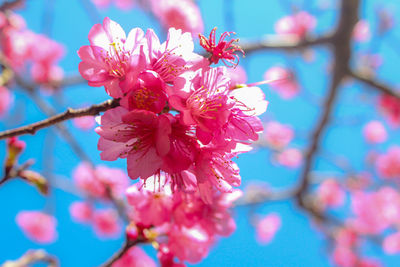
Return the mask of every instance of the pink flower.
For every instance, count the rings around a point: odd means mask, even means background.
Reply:
[[[282,151],[282,152],[277,155],[277,162],[282,165],[286,167],[293,168],[297,168],[301,165],[303,160],[303,156],[300,150],[295,148],[289,148]]]
[[[95,125],[95,120],[93,116],[82,116],[84,117],[80,117],[73,119],[73,122],[74,126],[82,130],[88,130],[92,129]]]
[[[75,221],[82,223],[87,223],[91,222],[93,214],[93,210],[91,205],[89,203],[85,202],[73,202],[70,206],[69,210],[72,217]]]
[[[395,254],[400,253],[400,232],[396,232],[396,233],[390,235],[386,237],[385,238],[383,241],[383,250],[388,254]]]
[[[83,162],[73,171],[73,178],[78,187],[86,193],[93,197],[97,197],[107,199],[111,197],[119,198],[123,194],[125,190],[128,186],[128,178],[122,170],[113,168],[109,168],[101,165],[94,168],[88,163]],[[111,196],[109,194],[110,192]]]
[[[114,263],[113,262],[112,267],[155,267],[157,266],[153,259],[148,256],[143,249],[139,248],[141,247],[134,246],[124,253],[124,255]]]
[[[31,52],[34,63],[32,67],[31,72],[33,79],[38,83],[44,83],[56,82],[61,80],[63,76],[63,71],[60,67],[55,65],[56,62],[61,59],[64,54],[64,47],[60,44],[54,41],[43,35],[33,35],[34,40],[32,40]]]
[[[158,76],[155,72],[149,71],[140,73],[135,80],[137,81],[129,83],[129,90],[120,102],[121,106],[122,106],[129,110],[138,109],[151,111],[155,113],[159,113],[163,110],[166,103],[167,97],[164,91],[165,84]]]
[[[137,54],[140,52],[138,48],[142,42],[144,35],[143,31],[139,28],[135,28],[130,31],[127,37],[120,25],[106,17],[102,24],[95,24],[89,32],[89,36],[90,46],[83,46],[79,49],[78,54],[82,61],[79,65],[79,71],[83,78],[85,78],[90,86],[104,86],[108,94],[115,98],[123,97],[119,83],[124,80],[131,67],[137,65]]]
[[[280,216],[274,213],[272,213],[268,215],[259,220],[256,227],[257,237],[258,241],[262,244],[266,244],[270,242],[274,237],[276,233],[281,226],[281,220]]]
[[[169,239],[168,246],[172,254],[176,256],[179,260],[183,261],[187,261],[190,263],[198,263],[202,259],[207,256],[210,247],[213,243],[213,239],[200,227],[194,226],[190,228],[173,226],[172,227],[169,233]]]
[[[340,228],[335,234],[335,243],[343,247],[352,247],[356,245],[358,240],[358,237],[356,232],[352,229],[348,227],[342,227],[344,228]]]
[[[325,179],[320,185],[317,190],[317,194],[319,202],[325,207],[336,207],[340,206],[344,203],[345,197],[345,193],[338,182],[336,180],[332,179]]]
[[[386,141],[387,137],[387,133],[385,128],[381,122],[377,121],[372,121],[365,125],[363,130],[364,136],[369,143],[381,143]]]
[[[119,8],[123,10],[127,10],[131,9],[134,5],[135,0],[92,0],[93,3],[99,8],[107,8],[111,3],[112,2]]]
[[[309,32],[314,29],[316,25],[316,21],[315,17],[304,11],[295,14],[291,16],[287,16],[280,19],[275,25],[275,31],[279,34],[288,34],[296,36],[299,39],[304,39]]]
[[[294,132],[292,128],[288,125],[280,124],[281,123],[274,121],[273,121],[266,123],[264,133],[265,139],[269,144],[275,148],[280,149],[285,147],[291,142],[294,137]]]
[[[18,225],[29,238],[36,242],[45,244],[54,242],[57,237],[56,226],[57,223],[55,218],[52,216],[39,211],[22,211],[17,214],[16,221]]]
[[[155,71],[165,83],[173,84],[180,75],[194,68],[199,68],[208,65],[208,62],[201,56],[193,52],[194,48],[194,45],[192,37],[189,33],[184,33],[180,30],[170,28],[165,42],[161,44],[156,34],[151,29],[147,30],[145,37],[146,45],[140,52],[140,64],[144,64],[147,69]],[[137,79],[134,75],[132,79]]]
[[[106,209],[102,210],[98,210],[94,211],[93,218],[93,226],[96,233],[99,237],[106,238],[113,238],[118,236],[121,231],[121,227],[118,220],[118,215],[115,210],[111,209]]]
[[[211,204],[212,202],[210,196],[213,188],[217,188],[219,191],[227,193],[233,190],[232,186],[239,187],[241,182],[241,179],[238,166],[230,158],[232,155],[221,153],[223,148],[224,147],[219,148],[213,147],[208,148],[206,147],[200,151],[195,164],[195,172],[201,196],[206,203]]]
[[[147,178],[146,182],[139,182],[133,185],[126,190],[126,195],[128,203],[134,208],[135,213],[134,220],[146,226],[155,225],[153,226],[159,226],[170,221],[172,206],[173,205],[172,198],[172,193],[170,189],[167,185],[162,187],[162,192],[155,185],[157,181],[161,179],[165,180],[165,177],[159,178],[155,176]]]
[[[101,156],[102,160],[115,160],[119,157],[123,158],[127,158],[128,174],[131,179],[135,179],[139,177],[145,179],[159,171],[163,164],[163,156],[167,155],[170,149],[170,142],[169,135],[171,131],[171,127],[169,119],[164,115],[157,116],[155,113],[143,110],[134,110],[130,112],[121,106],[107,111],[101,118],[101,122],[102,126],[96,128],[96,132],[101,136],[97,147],[102,151]]]
[[[289,70],[282,67],[276,66],[267,70],[264,75],[264,79],[270,81],[269,86],[270,84],[271,89],[275,90],[283,99],[289,99],[295,97],[299,93],[300,87],[298,83],[295,78],[294,74]]]
[[[152,11],[159,20],[162,25],[165,29],[172,28],[181,29],[182,31],[191,33],[194,37],[198,34],[203,32],[204,28],[202,17],[200,11],[198,7],[193,1],[187,0],[151,0],[151,5]]]
[[[391,146],[388,150],[386,154],[383,154],[379,155],[376,161],[375,165],[377,172],[380,177],[389,179],[394,178],[400,178],[400,147],[396,146]]]
[[[383,114],[388,120],[390,124],[394,127],[398,127],[400,124],[400,100],[393,96],[385,94],[384,94],[379,97],[378,102],[378,106]]]
[[[245,84],[247,80],[247,76],[246,72],[244,68],[240,66],[236,66],[235,68],[228,68],[227,70],[227,74],[231,80],[231,89],[232,89],[236,86]]]
[[[350,221],[353,229],[360,233],[365,234],[377,234],[384,230],[390,224],[383,216],[383,207],[385,207],[385,202],[382,202],[382,195],[377,193],[370,193],[357,191],[352,194],[352,202],[351,206],[356,218],[351,220]]]
[[[353,37],[356,42],[367,42],[371,39],[371,35],[370,26],[368,22],[364,20],[359,20],[361,21],[358,21],[354,28],[353,33]]]
[[[359,259],[358,264],[357,262],[357,267],[383,267],[383,265],[379,262],[378,261],[373,259],[369,259],[363,258],[364,259]]]
[[[267,106],[268,102],[264,100],[264,95],[259,88],[253,87],[230,90],[230,81],[226,74],[226,68],[222,67],[212,68],[205,72],[198,74],[193,81],[193,85],[189,93],[180,91],[179,94],[170,97],[170,105],[183,113],[182,122],[187,125],[196,125],[196,136],[203,144],[207,144],[213,141],[220,142],[226,139],[245,141],[254,141],[258,139],[258,133],[262,131],[263,127],[259,119],[255,116],[265,111]]]
[[[218,43],[216,43],[216,36],[215,38],[217,28],[215,27],[211,32],[208,40],[203,34],[199,34],[200,44],[205,50],[211,54],[211,56],[209,59],[211,63],[217,64],[221,60],[226,66],[230,65],[231,66],[235,66],[239,63],[239,58],[236,52],[241,52],[244,56],[244,52],[241,47],[233,43],[238,42],[238,39],[233,39],[228,42],[224,39],[231,34],[236,34],[233,32],[224,32],[219,39]]]
[[[3,115],[8,112],[9,109],[13,101],[13,96],[9,90],[6,87],[0,86],[0,116]]]
[[[356,266],[357,261],[357,257],[356,255],[350,247],[338,245],[339,246],[336,246],[333,252],[333,259],[334,263],[340,267],[351,267]]]

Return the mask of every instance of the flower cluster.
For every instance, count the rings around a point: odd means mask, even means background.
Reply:
[[[244,87],[231,89],[231,82],[225,67],[210,67],[207,59],[193,52],[194,45],[190,34],[171,28],[168,32],[167,40],[162,44],[152,30],[147,30],[146,35],[141,29],[135,28],[126,36],[121,26],[106,17],[102,25],[97,23],[89,33],[90,46],[82,46],[78,53],[82,61],[79,66],[80,73],[93,86],[103,86],[111,97],[120,98],[120,106],[108,111],[98,119],[101,126],[95,130],[101,136],[98,145],[103,160],[115,160],[119,158],[127,158],[128,176],[133,179],[140,178],[144,180],[153,175],[165,174],[173,185],[172,190],[181,190],[187,192],[199,191],[203,200],[211,204],[215,189],[224,192],[232,192],[232,186],[240,186],[239,168],[230,158],[249,150],[248,144],[258,139],[258,135],[263,129],[261,122],[257,116],[266,110],[267,103],[261,90],[256,87]],[[228,52],[220,57],[229,59],[233,55]]]
[[[26,28],[25,22],[23,18],[13,13],[0,13],[0,45],[5,57],[11,66],[20,72],[29,66],[31,76],[36,83],[46,85],[59,82],[63,77],[63,70],[57,64],[64,54],[64,47],[58,43],[41,34],[37,34]]]
[[[232,42],[226,42],[224,33],[218,44],[214,41],[207,49],[213,59],[208,59],[193,52],[194,46],[191,34],[173,28],[169,29],[166,42],[161,43],[151,28],[145,33],[139,28],[132,29],[127,36],[119,24],[106,17],[103,24],[94,25],[89,34],[90,45],[81,47],[78,53],[82,61],[79,66],[80,73],[91,86],[104,86],[110,96],[119,100],[120,106],[107,111],[97,120],[100,125],[95,131],[100,135],[98,147],[101,152],[101,159],[110,161],[126,157],[128,176],[132,179],[141,178],[139,182],[128,188],[126,194],[130,209],[129,214],[131,224],[128,228],[128,238],[139,238],[158,243],[158,256],[163,266],[172,266],[176,259],[193,263],[200,261],[207,253],[217,236],[228,236],[235,228],[235,224],[229,213],[232,202],[241,194],[232,187],[240,186],[241,181],[238,167],[231,158],[251,149],[250,144],[258,139],[259,134],[264,128],[258,116],[265,111],[268,103],[261,89],[242,84],[243,78],[231,80],[232,72],[223,67],[211,67],[210,64],[225,60],[229,62],[238,57],[233,53],[241,49],[231,49]],[[95,184],[107,182],[110,192],[117,190],[115,183],[107,179],[92,179],[92,175],[81,170],[89,167],[78,167],[79,177],[78,186],[94,197],[104,197],[104,186]]]
[[[114,204],[118,204],[121,200],[127,187],[129,186],[129,180],[123,171],[119,169],[109,168],[101,165],[94,167],[85,162],[79,165],[74,171],[73,178],[76,185],[85,195],[87,199],[83,202],[75,202],[70,205],[70,212],[72,217],[76,222],[92,225],[96,234],[102,238],[109,238],[116,237],[121,232],[121,228],[117,211],[113,208],[106,208],[96,209],[93,200],[100,200],[104,203]]]
[[[159,177],[153,176],[145,180],[135,184],[128,188],[126,194],[129,205],[133,208],[131,220],[134,224],[135,232],[146,237],[146,233],[140,234],[147,229],[152,229],[154,239],[159,245],[159,252],[158,256],[162,266],[171,266],[175,256],[181,262],[186,261],[193,263],[197,263],[207,255],[210,247],[215,241],[218,236],[229,236],[236,228],[235,222],[229,213],[229,209],[237,198],[241,196],[240,190],[234,190],[233,193],[214,194],[212,197],[212,205],[208,205],[202,201],[199,193],[188,194],[181,191],[173,193],[170,185],[167,181],[160,191],[157,181],[167,179],[165,176]]]

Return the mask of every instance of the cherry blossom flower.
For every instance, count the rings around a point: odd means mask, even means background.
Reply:
[[[117,198],[124,193],[125,190],[128,186],[128,178],[122,170],[114,168],[110,168],[100,165],[94,168],[90,164],[86,162],[82,162],[73,172],[73,178],[77,186],[86,193],[93,197],[96,197],[106,199],[113,197]]]
[[[387,133],[385,128],[381,122],[377,121],[372,121],[370,122],[364,126],[363,133],[366,140],[370,143],[381,143],[386,141],[387,137]]]
[[[210,246],[214,241],[203,229],[197,226],[194,226],[190,228],[173,226],[169,233],[169,239],[168,246],[172,254],[176,256],[179,260],[183,261],[187,261],[190,263],[197,263],[208,254]]]
[[[344,203],[345,197],[345,193],[338,182],[334,179],[325,179],[319,186],[317,190],[317,195],[318,199],[323,206],[326,207],[336,207],[340,206]]]
[[[18,225],[29,238],[36,242],[46,244],[54,242],[57,237],[56,226],[57,223],[54,217],[45,213],[38,211],[22,211],[17,214],[16,221]]]
[[[281,220],[280,216],[274,213],[272,213],[268,215],[259,220],[256,227],[257,237],[257,241],[258,239],[259,243],[264,244],[270,243],[276,234],[276,233],[281,226]]]
[[[368,22],[364,20],[359,20],[361,21],[358,21],[354,28],[353,33],[353,37],[355,41],[360,42],[367,42],[371,39],[371,35],[370,26]]]
[[[295,148],[287,148],[277,155],[277,162],[282,165],[286,167],[293,168],[297,168],[301,165],[303,160],[303,156],[300,150]]]
[[[132,8],[134,6],[135,0],[92,0],[93,3],[99,8],[105,9],[106,8],[112,3],[113,3],[119,8],[123,10],[128,10]]]
[[[84,117],[80,117],[73,119],[72,123],[73,121],[74,126],[82,130],[91,130],[95,125],[95,118],[92,116],[82,116]]]
[[[168,136],[171,131],[170,121],[166,117],[162,115],[158,117],[154,112],[142,110],[134,110],[130,112],[121,106],[107,111],[101,118],[101,122],[102,126],[96,128],[96,132],[101,136],[99,142],[98,147],[102,152],[100,157],[104,160],[115,160],[119,157],[123,158],[127,158],[128,166],[128,174],[131,179],[135,179],[139,177],[145,179],[158,172],[163,164],[163,156],[167,155],[170,149],[170,141]]]
[[[217,64],[220,60],[227,66],[236,66],[239,61],[239,56],[234,53],[239,52],[244,55],[244,51],[234,42],[238,42],[238,39],[233,39],[229,41],[225,41],[225,38],[236,33],[232,32],[224,32],[219,39],[218,43],[216,43],[216,32],[217,28],[213,28],[210,34],[208,40],[204,35],[200,34],[199,35],[200,40],[200,44],[205,50],[211,54],[211,56],[209,59],[211,63]]]
[[[172,28],[181,29],[182,31],[191,33],[193,36],[197,36],[197,34],[202,33],[204,29],[203,20],[200,11],[198,7],[193,1],[187,0],[151,0],[151,7],[154,14],[160,21],[165,29]]]
[[[155,267],[157,266],[153,259],[148,256],[143,249],[139,248],[141,247],[134,246],[124,253],[122,257],[112,264],[112,267]]]
[[[396,233],[389,235],[383,240],[383,250],[388,254],[395,254],[400,253],[400,232],[396,232]]]
[[[139,51],[139,47],[144,36],[143,31],[138,28],[132,29],[127,36],[119,24],[106,17],[102,24],[95,24],[89,32],[89,36],[90,46],[83,46],[79,49],[78,54],[82,61],[79,65],[79,71],[83,78],[85,78],[90,86],[104,86],[109,95],[113,97],[118,98],[122,96],[121,89],[119,83],[124,80],[131,67],[137,64],[137,60]]]
[[[94,211],[93,218],[93,226],[96,233],[99,237],[104,238],[114,238],[118,236],[121,231],[121,227],[118,220],[118,215],[115,210],[111,209],[105,209],[101,210],[98,210]]]
[[[275,25],[275,31],[279,34],[293,35],[299,39],[304,39],[309,32],[314,29],[316,25],[316,21],[315,17],[304,11],[302,11],[290,16],[282,17]]]
[[[70,206],[69,210],[72,217],[75,221],[82,223],[87,223],[91,222],[93,214],[93,210],[91,205],[89,203],[85,202],[73,202]]]
[[[11,93],[6,87],[2,86],[0,86],[0,116],[6,114],[8,111],[13,101],[13,97]]]
[[[271,121],[265,124],[264,137],[268,144],[275,148],[280,149],[285,147],[291,142],[294,137],[294,132],[292,128],[288,125],[281,124],[275,121]]]
[[[279,66],[275,66],[267,70],[264,75],[264,79],[271,81],[269,84],[271,88],[277,92],[283,99],[289,99],[294,97],[299,94],[300,87],[298,83],[295,78],[294,74],[289,70],[285,68]]]
[[[382,94],[378,99],[378,106],[383,115],[387,118],[391,126],[396,127],[400,126],[400,100],[393,96],[385,94]]]
[[[378,157],[375,164],[377,172],[380,177],[389,179],[394,178],[400,178],[400,147],[396,146],[391,146],[388,150],[386,154],[382,154],[378,156]]]
[[[236,66],[235,68],[228,68],[227,70],[227,74],[231,80],[231,89],[234,89],[237,85],[241,85],[245,84],[247,80],[247,76],[246,72],[244,68],[240,66]]]

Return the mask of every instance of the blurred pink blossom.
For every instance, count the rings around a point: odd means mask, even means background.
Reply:
[[[91,130],[95,125],[95,118],[92,116],[82,116],[84,117],[80,117],[73,119],[73,122],[74,126],[82,130]]]
[[[118,215],[116,211],[112,209],[105,209],[101,210],[96,210],[93,215],[93,226],[96,233],[99,237],[106,238],[112,238],[116,237],[120,234],[121,230],[121,227],[118,220]]]
[[[319,202],[325,207],[336,207],[340,206],[344,203],[345,197],[345,193],[338,182],[334,179],[325,179],[319,186],[317,190],[317,194]]]
[[[6,87],[2,86],[0,86],[0,116],[8,112],[9,109],[13,101],[13,96],[10,91]]]
[[[355,41],[360,42],[367,42],[371,39],[371,35],[370,26],[368,22],[364,20],[359,20],[361,21],[358,21],[354,28],[353,33],[353,37]]]
[[[277,162],[282,165],[286,167],[292,168],[296,168],[300,166],[303,160],[303,156],[301,151],[299,149],[293,148],[289,148],[282,151],[282,152],[277,155]]]
[[[384,126],[381,122],[377,121],[371,121],[365,125],[363,129],[363,133],[366,140],[370,143],[380,143],[385,142],[387,138],[387,134],[386,130]]]
[[[173,28],[180,29],[185,32],[190,32],[193,36],[197,36],[199,33],[203,33],[204,29],[203,20],[199,9],[197,5],[193,1],[189,0],[151,0],[151,5],[152,11],[159,20],[163,27],[166,29],[173,27]]]
[[[54,242],[57,237],[56,226],[57,223],[54,217],[45,213],[38,211],[22,211],[17,214],[16,221],[18,225],[29,238],[36,242],[45,244]]]
[[[256,226],[257,238],[258,242],[262,244],[266,244],[270,242],[274,237],[276,233],[281,226],[281,219],[279,215],[274,213],[272,213],[268,215],[259,220]]]
[[[398,146],[392,145],[388,150],[386,154],[380,154],[376,160],[375,165],[378,175],[383,178],[400,178],[400,147]]]
[[[72,217],[75,221],[82,223],[87,223],[91,222],[93,214],[93,210],[90,204],[86,202],[75,202],[71,204],[69,210]]]
[[[280,124],[279,122],[275,121],[271,121],[267,123],[266,122],[264,133],[265,139],[268,143],[269,144],[275,148],[280,149],[284,148],[285,147],[291,142],[294,137],[294,132],[292,128],[288,125]]]
[[[297,13],[293,15],[284,17],[277,21],[275,25],[275,31],[279,34],[290,34],[295,36],[300,39],[305,38],[308,33],[315,28],[317,22],[315,17],[304,11]]]
[[[231,81],[231,89],[233,86],[233,88],[237,85],[241,84],[245,84],[247,81],[247,76],[246,72],[244,68],[238,65],[234,68],[228,68],[227,71],[227,75],[230,77]]]
[[[264,79],[270,81],[269,85],[270,85],[271,89],[275,90],[283,99],[289,99],[295,97],[299,93],[300,87],[294,76],[294,74],[289,70],[283,67],[278,66],[274,66],[267,70],[264,75]]]
[[[383,250],[388,254],[395,254],[400,253],[400,232],[396,232],[396,233],[388,235],[383,241]]]

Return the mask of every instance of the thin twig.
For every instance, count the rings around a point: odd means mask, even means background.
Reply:
[[[76,109],[68,108],[67,110],[57,115],[48,118],[41,121],[24,126],[14,129],[7,130],[0,133],[0,139],[3,139],[11,137],[16,136],[27,134],[35,134],[39,130],[56,124],[70,119],[85,116],[94,116],[98,115],[102,112],[118,106],[120,100],[116,99],[111,100],[111,99],[102,103],[90,106],[91,107]]]

